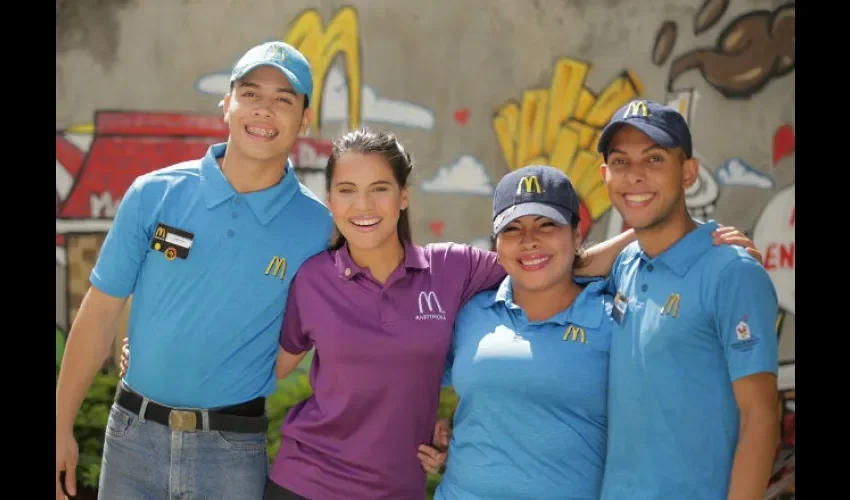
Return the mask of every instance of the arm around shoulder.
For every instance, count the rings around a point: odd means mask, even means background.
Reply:
[[[465,303],[476,294],[484,290],[495,288],[506,277],[506,272],[498,261],[496,253],[469,245],[447,244],[447,248],[445,272],[449,274],[449,278],[464,277],[463,289],[461,304]],[[465,269],[465,273],[460,270]]]
[[[633,228],[589,248],[583,253],[581,265],[575,269],[576,276],[608,276],[611,271],[615,261],[620,254],[630,243],[634,242],[637,238]]]

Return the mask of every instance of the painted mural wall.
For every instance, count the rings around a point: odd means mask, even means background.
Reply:
[[[753,238],[778,289],[781,308],[776,323],[780,344],[784,440],[794,443],[795,384],[795,124],[794,120],[795,4],[760,0],[630,0],[541,2],[432,0],[428,2],[354,0],[345,4],[330,0],[256,1],[248,5],[232,0],[161,2],[57,2],[56,226],[56,345],[67,331],[87,285],[87,278],[121,196],[135,175],[203,154],[208,146],[227,137],[217,104],[228,87],[229,69],[247,48],[267,40],[282,39],[299,48],[314,66],[316,122],[292,154],[301,179],[323,197],[322,169],[332,136],[362,124],[398,132],[416,161],[411,215],[417,242],[452,240],[488,247],[491,196],[495,182],[508,171],[533,162],[549,163],[569,173],[581,196],[584,228],[589,240],[599,241],[627,228],[611,206],[598,171],[601,158],[594,150],[601,128],[621,105],[637,96],[665,102],[679,109],[690,123],[701,168],[699,182],[686,193],[691,214],[739,227]]]

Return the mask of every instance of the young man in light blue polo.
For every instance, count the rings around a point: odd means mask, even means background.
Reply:
[[[274,390],[279,331],[290,281],[303,261],[326,248],[333,225],[328,209],[296,177],[289,156],[297,136],[305,131],[311,121],[312,72],[305,57],[286,43],[272,42],[252,48],[237,62],[231,77],[231,89],[223,101],[224,118],[231,130],[227,143],[211,145],[205,157],[164,168],[138,178],[124,196],[90,277],[91,285],[70,332],[57,387],[56,440],[56,499],[63,498],[62,486],[74,495],[77,446],[72,433],[75,418],[89,386],[112,345],[115,324],[126,298],[133,295],[128,331],[134,360],[120,386],[107,425],[98,496],[104,499],[156,499],[262,498],[267,474],[265,398]],[[60,471],[66,471],[65,484],[60,484]]]
[[[741,247],[712,244],[711,233],[718,224],[693,220],[685,207],[685,190],[697,180],[699,163],[694,159],[690,132],[684,118],[674,110],[649,101],[633,101],[619,110],[600,136],[598,148],[606,159],[602,169],[610,199],[627,224],[636,230],[638,241],[629,245],[616,260],[610,275],[614,300],[609,384],[608,449],[601,498],[605,500],[674,500],[762,499],[770,476],[778,436],[777,393],[778,354],[775,321],[778,305],[775,289],[765,269]]]

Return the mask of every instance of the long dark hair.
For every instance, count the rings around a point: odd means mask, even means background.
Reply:
[[[394,178],[401,189],[405,188],[413,169],[413,162],[410,154],[406,151],[393,133],[375,131],[365,128],[351,131],[334,140],[332,153],[328,160],[325,172],[326,190],[330,197],[331,183],[336,164],[340,156],[348,152],[364,154],[377,154],[383,157],[390,167]],[[403,244],[413,241],[409,219],[408,209],[402,209],[400,213],[397,226],[398,240]],[[337,250],[345,244],[345,237],[336,229],[335,234],[330,246],[330,250]]]

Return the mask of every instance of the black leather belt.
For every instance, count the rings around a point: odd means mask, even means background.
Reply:
[[[235,407],[212,410],[207,410],[208,418],[208,425],[205,430],[203,419],[203,412],[198,409],[185,409],[173,408],[159,404],[149,400],[145,408],[143,418],[169,427],[173,430],[189,432],[211,430],[244,433],[254,433],[267,432],[268,426],[268,420],[265,414],[258,416],[246,416],[235,414],[227,410]],[[126,409],[139,415],[144,397],[120,384],[116,393],[115,402]]]

